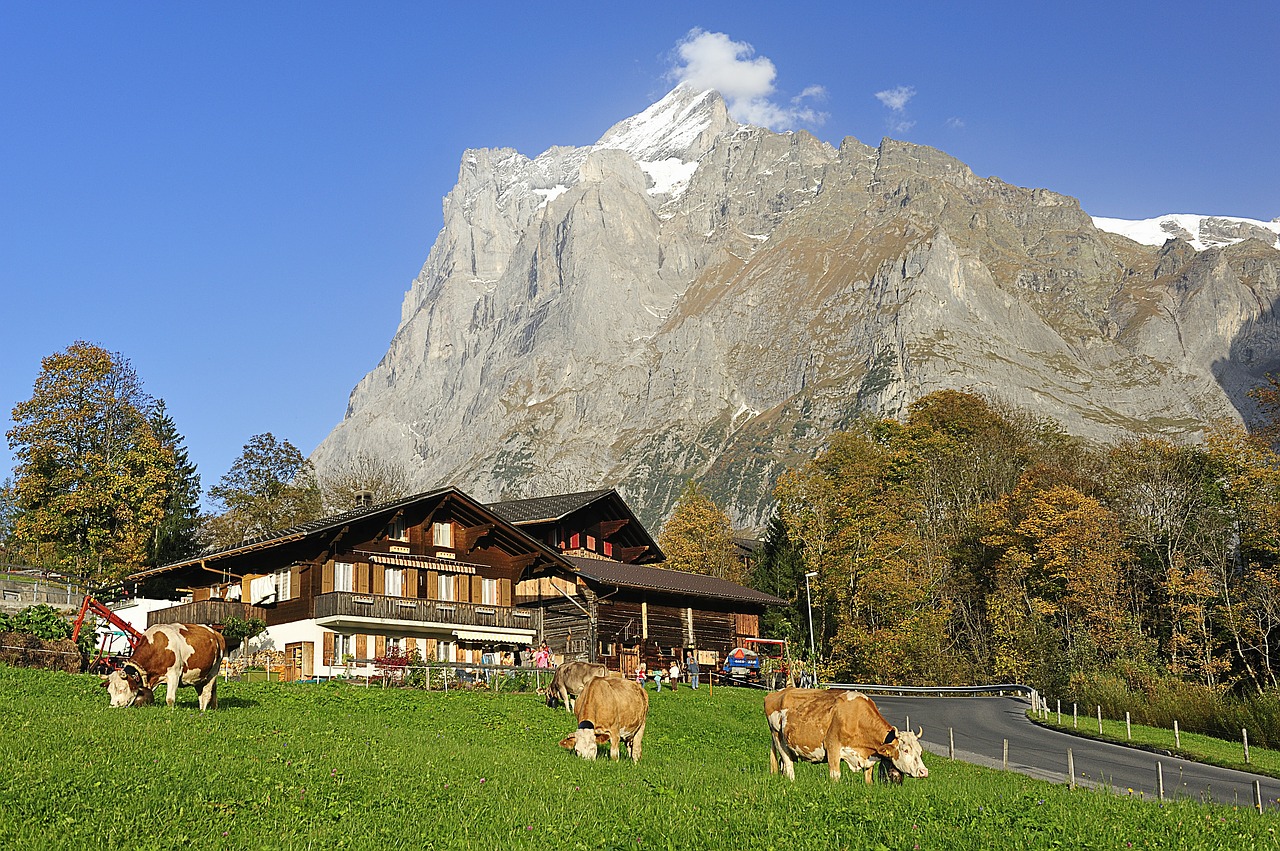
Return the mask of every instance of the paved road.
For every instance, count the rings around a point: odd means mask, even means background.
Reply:
[[[1253,806],[1253,781],[1259,780],[1264,807],[1280,809],[1280,780],[1186,761],[1175,757],[1090,740],[1037,726],[1026,717],[1027,701],[1008,697],[895,697],[875,695],[875,701],[890,724],[906,727],[908,717],[913,730],[923,726],[925,749],[944,758],[949,752],[948,728],[954,729],[956,757],[966,761],[999,768],[1002,764],[1003,740],[1009,739],[1009,768],[1046,781],[1067,782],[1067,748],[1073,752],[1077,782],[1110,786],[1125,793],[1130,788],[1152,799],[1157,795],[1157,762],[1162,763],[1165,797],[1184,797]],[[1081,725],[1090,719],[1081,717]]]

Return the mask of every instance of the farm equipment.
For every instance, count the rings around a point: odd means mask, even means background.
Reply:
[[[72,641],[78,641],[87,616],[91,614],[107,621],[115,630],[104,631],[96,653],[90,661],[88,671],[98,673],[109,673],[119,667],[143,639],[144,635],[126,621],[121,618],[107,606],[90,595],[86,595],[74,623]],[[116,652],[116,639],[122,637],[126,641],[128,653]]]
[[[791,667],[786,640],[745,638],[742,645],[727,653],[722,672],[734,684],[762,685],[772,689],[781,688],[787,685]]]

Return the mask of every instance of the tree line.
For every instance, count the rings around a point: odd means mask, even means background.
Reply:
[[[1071,437],[1050,420],[967,393],[943,390],[912,404],[906,422],[868,417],[835,438],[813,461],[782,474],[776,489],[777,509],[750,579],[755,587],[792,601],[789,607],[766,615],[767,629],[809,644],[804,574],[811,571],[813,633],[828,676],[837,680],[917,684],[1017,681],[1060,695],[1093,676],[1170,677],[1207,687],[1259,693],[1276,687],[1280,663],[1280,462],[1265,433],[1252,435],[1229,423],[1213,427],[1198,445],[1144,437],[1101,446]]]
[[[79,340],[64,350],[44,358],[30,398],[15,405],[7,440],[15,460],[13,475],[0,486],[0,544],[5,562],[42,568],[74,577],[94,587],[114,584],[141,567],[165,564],[228,547],[274,531],[352,509],[365,493],[378,502],[406,495],[410,484],[402,468],[362,455],[320,477],[295,445],[268,432],[250,437],[230,469],[206,493],[213,510],[204,509],[200,475],[163,400],[150,396],[127,358]]]

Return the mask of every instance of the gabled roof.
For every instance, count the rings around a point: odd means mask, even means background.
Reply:
[[[127,581],[141,581],[166,573],[204,567],[220,570],[226,565],[266,550],[297,545],[307,541],[323,538],[329,533],[338,533],[349,527],[363,528],[376,533],[404,508],[424,502],[454,500],[469,513],[496,521],[508,547],[536,551],[546,561],[564,565],[563,557],[553,549],[527,535],[486,506],[454,487],[447,487],[397,499],[309,522],[255,538],[234,546],[173,563],[143,570],[127,577]]]
[[[786,605],[786,600],[719,578],[643,565],[632,565],[604,560],[570,556],[565,556],[578,574],[586,579],[610,586],[658,591],[675,594],[750,603],[763,606]]]
[[[616,493],[615,489],[602,489],[592,491],[554,495],[499,502],[489,504],[489,508],[506,521],[518,525],[530,523],[553,522],[560,519],[610,493]]]

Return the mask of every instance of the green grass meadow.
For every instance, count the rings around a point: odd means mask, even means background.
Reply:
[[[200,715],[192,689],[181,689],[177,708],[110,709],[95,677],[0,667],[0,849],[170,848],[189,844],[200,848],[559,849],[724,848],[728,849],[1177,848],[1277,848],[1275,815],[1183,802],[1162,805],[1099,791],[1078,790],[926,755],[930,778],[868,787],[853,773],[832,786],[824,766],[798,765],[795,784],[768,773],[768,741],[759,692],[729,689],[653,693],[641,764],[581,761],[557,744],[575,726],[568,712],[547,709],[536,695],[452,691],[448,694],[344,685],[220,684],[220,709]]]

